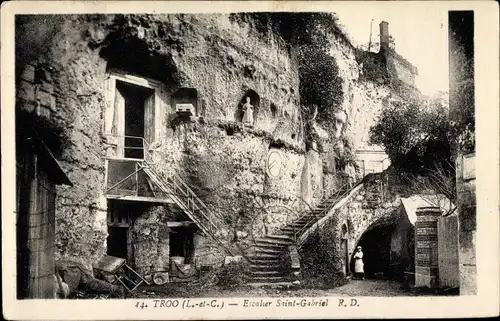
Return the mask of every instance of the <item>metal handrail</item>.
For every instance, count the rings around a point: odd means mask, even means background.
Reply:
[[[215,223],[221,224],[221,220],[220,216],[211,211],[189,186],[178,176],[173,173],[170,179],[162,180],[159,176],[160,184],[171,190],[169,194],[172,198],[177,199],[177,203],[186,210],[191,212],[197,223],[203,226],[214,240],[223,246],[226,251],[231,252],[215,235],[220,228]],[[134,139],[140,140],[142,143],[142,147],[135,147],[120,146],[120,148],[127,149],[141,149],[144,151],[142,159],[137,157],[137,160],[142,160],[148,169],[154,170],[152,159],[153,159],[153,153],[157,151],[151,149],[148,141],[143,137],[124,135],[105,134],[104,136]],[[200,213],[205,222],[204,224],[197,218]],[[180,199],[184,197],[188,198],[185,202]],[[177,197],[177,192],[184,194]]]
[[[191,201],[192,206],[192,209],[189,208],[190,203],[189,205],[190,196],[193,197],[190,194],[179,188],[178,190],[176,187],[177,186],[174,182],[173,184],[167,181],[168,185],[172,185],[172,188],[168,188],[174,190],[170,192],[172,198],[178,199],[179,203],[182,200],[178,197],[187,197],[187,202],[182,202],[185,209],[192,212],[194,214],[195,214],[194,210],[195,205],[197,209],[200,210],[200,208],[196,203]],[[217,229],[217,226],[211,221],[209,217],[202,212],[204,211],[200,211],[200,212],[203,217],[213,228]],[[181,191],[184,195],[182,196],[177,197],[177,192]],[[165,183],[163,182],[159,182],[163,184]],[[200,223],[202,222],[197,222]]]
[[[211,218],[206,216],[203,212],[203,209],[207,212],[211,214],[211,216],[216,217],[214,218],[220,219],[220,217],[210,210],[204,203],[196,194],[181,178],[174,174],[172,177],[179,181],[185,188],[187,193],[186,197],[191,197],[198,202],[193,202],[194,205],[196,205],[197,209],[200,210],[205,219],[210,220]],[[174,187],[175,185],[175,179],[174,181]]]
[[[171,197],[178,199],[178,202],[182,204],[185,209],[192,212],[193,216],[197,219],[196,210],[200,214],[205,221],[205,225],[198,221],[198,223],[208,230],[210,236],[217,242],[224,247],[225,251],[231,252],[215,235],[220,228],[215,223],[221,224],[221,218],[209,209],[204,203],[196,194],[178,175],[172,174],[170,179],[167,178],[163,183],[168,183],[173,190]],[[153,154],[157,151],[151,149],[149,142],[147,142],[145,138],[141,137],[124,135],[124,136],[113,135],[116,137],[120,137],[138,139],[142,141],[144,153],[143,154],[143,162],[151,168],[155,169],[152,165]],[[176,196],[176,192],[181,192],[187,199],[186,203]],[[191,202],[191,210],[189,207]],[[214,222],[215,218],[218,222]]]
[[[215,241],[220,245],[231,255],[233,255],[230,249],[225,246],[216,236],[216,233],[218,228],[214,225],[212,221],[207,218],[205,214],[201,211],[200,212],[203,216],[207,222],[211,225],[210,228],[205,224],[203,224],[193,212],[193,220],[200,225],[201,228]],[[186,203],[179,200],[176,196],[172,195],[171,196],[174,200],[177,199],[178,201],[176,202],[179,206],[185,210],[189,211],[189,201],[187,205]],[[195,206],[198,207],[194,202],[190,202]]]
[[[190,195],[194,197],[199,203],[206,211],[211,212],[211,214],[219,219],[220,219],[220,217],[209,209],[206,205],[197,195],[181,178],[177,175],[173,174],[172,177],[173,177],[181,182],[182,186],[183,184],[184,186]]]
[[[358,184],[354,184],[352,187],[346,188],[350,183],[346,183],[331,196],[325,199],[322,204],[326,205],[322,209],[318,214],[313,211],[310,212],[314,214],[314,218],[310,219],[299,231],[295,232],[294,237],[295,243],[298,238],[304,231],[308,229],[315,224],[317,224],[321,217],[328,213],[338,202],[341,199],[351,191]],[[336,201],[327,206],[325,201],[334,199]]]

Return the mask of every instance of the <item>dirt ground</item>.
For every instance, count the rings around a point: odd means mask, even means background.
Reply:
[[[263,287],[265,286],[257,287],[249,285],[241,285],[230,288],[222,288],[214,285],[205,287],[198,284],[186,283],[171,283],[161,286],[147,286],[141,287],[126,296],[126,298],[142,298],[146,299],[159,298],[170,298],[174,297],[185,298],[219,297],[310,297],[343,296],[361,297],[365,296],[376,297],[417,296],[443,296],[458,295],[458,291],[454,291],[411,288],[398,281],[388,280],[367,279],[365,280],[351,280],[343,286],[327,289],[310,288],[298,286],[293,287],[287,286]],[[94,295],[81,293],[77,293],[71,296],[72,299],[105,299],[108,297],[101,295]]]
[[[426,290],[406,287],[400,282],[388,280],[352,280],[345,285],[339,287],[328,289],[317,289],[301,287],[293,288],[281,287],[277,288],[257,287],[246,285],[239,286],[231,289],[224,289],[214,286],[207,288],[194,287],[188,283],[182,284],[170,284],[161,287],[155,286],[139,289],[129,297],[134,298],[148,298],[171,297],[264,297],[307,297],[330,296],[371,296],[380,297],[436,295],[452,295],[457,294],[450,291],[446,292],[442,291]]]

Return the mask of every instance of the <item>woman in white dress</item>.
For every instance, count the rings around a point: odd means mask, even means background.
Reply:
[[[364,269],[363,256],[362,247],[358,246],[353,257],[354,259],[354,275],[353,279],[359,279],[364,280]]]

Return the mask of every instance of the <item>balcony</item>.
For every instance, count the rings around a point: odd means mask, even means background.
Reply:
[[[113,135],[113,140],[109,139],[108,142],[112,141],[115,143],[109,144],[111,147],[111,152],[105,157],[106,163],[106,189],[105,196],[109,199],[117,199],[131,201],[139,201],[159,203],[173,204],[174,202],[168,194],[161,190],[153,184],[144,170],[144,156],[147,151],[147,143],[140,137],[123,136],[121,140],[122,144],[118,143],[120,139]]]

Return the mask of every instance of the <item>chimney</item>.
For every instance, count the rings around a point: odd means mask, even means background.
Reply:
[[[380,30],[380,47],[386,49],[390,48],[389,47],[389,37],[388,22],[384,21],[383,21],[379,24]]]

